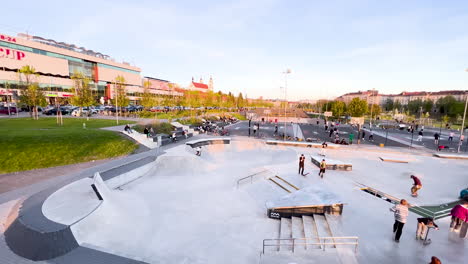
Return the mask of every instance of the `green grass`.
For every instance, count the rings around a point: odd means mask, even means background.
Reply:
[[[0,161],[0,173],[7,173],[26,170],[71,164],[114,157],[129,154],[137,148],[137,144],[123,137],[117,133],[98,129],[104,127],[115,126],[115,120],[109,120],[89,119],[91,120],[66,118],[63,126],[57,126],[55,118],[41,118],[38,120],[33,120],[29,118],[15,118],[13,119],[0,119],[0,144],[1,148]],[[86,129],[83,129],[83,123],[86,123]],[[125,123],[133,123],[126,120]]]

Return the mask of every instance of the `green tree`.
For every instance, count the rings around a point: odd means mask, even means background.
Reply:
[[[418,114],[423,106],[423,101],[420,99],[415,100],[409,101],[407,106],[410,113],[411,114]]]
[[[125,85],[126,81],[124,77],[120,75],[119,75],[115,78],[114,85],[115,83],[114,98],[112,101],[113,104],[120,107],[124,107],[129,105],[129,98],[128,98]]]
[[[423,111],[426,112],[431,112],[434,106],[434,102],[431,100],[425,100],[423,103]]]
[[[367,114],[368,106],[366,100],[362,100],[356,97],[357,98],[353,98],[346,108],[349,110],[347,110],[350,115],[354,117],[362,117],[366,112]]]
[[[237,106],[240,107],[244,107],[244,99],[242,93],[240,92],[237,98]]]
[[[339,118],[345,113],[346,109],[346,104],[342,101],[335,101],[331,103],[331,105],[330,109],[335,117]]]
[[[387,99],[384,104],[384,107],[385,111],[390,111],[394,109],[394,103],[392,99]]]
[[[395,102],[394,100],[393,106],[393,110],[403,111],[402,110],[402,105],[400,101],[396,100]]]
[[[143,84],[143,88],[144,88],[141,101],[141,105],[146,109],[148,109],[152,107],[155,101],[152,93],[150,93],[151,82],[149,80],[145,80]]]
[[[25,65],[18,70],[18,74],[20,85],[21,92],[20,101],[30,107],[30,116],[37,120],[38,118],[38,106],[45,106],[47,103],[46,98],[44,94],[41,90],[37,81],[39,74],[35,70],[35,68],[29,65]]]
[[[379,116],[382,110],[380,106],[377,104],[372,104],[370,108],[372,109],[369,110],[369,114],[372,114],[372,117],[370,118],[374,118],[378,116]]]
[[[464,106],[463,102],[458,101],[452,96],[446,96],[442,98],[441,98],[437,101],[436,106],[440,115],[446,115],[450,118],[454,118],[458,115],[463,114]]]
[[[81,116],[83,106],[84,107],[88,107],[95,104],[95,100],[93,92],[90,85],[91,79],[82,73],[80,72],[76,72],[70,77],[73,81],[73,86],[72,91],[74,95],[71,99],[71,103],[76,106],[80,107],[79,112]]]

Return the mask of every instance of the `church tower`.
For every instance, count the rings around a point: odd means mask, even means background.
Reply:
[[[199,83],[203,83],[202,77],[200,77],[200,79]]]
[[[210,91],[213,91],[213,87],[214,89],[213,84],[213,79],[211,75],[210,78],[209,82],[208,87]]]

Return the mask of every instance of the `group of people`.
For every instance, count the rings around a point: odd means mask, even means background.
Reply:
[[[299,167],[298,174],[303,175],[301,176],[305,176],[309,173],[305,174],[304,175],[305,162],[305,158],[304,154],[300,154],[302,155],[299,158]],[[326,170],[327,165],[324,158],[322,160],[319,166],[319,172],[318,174],[322,179],[324,175]]]
[[[457,205],[453,207],[450,213],[451,217],[450,231],[460,232],[460,237],[466,237],[466,230],[462,231],[461,230],[462,225],[468,225],[468,200],[462,200],[462,203]],[[389,209],[394,212],[394,217],[395,221],[393,226],[394,238],[395,242],[399,242],[402,232],[404,226],[407,221],[410,206],[406,199],[402,199],[399,204],[398,204]],[[438,230],[439,226],[435,223],[433,218],[427,217],[423,217],[421,218],[417,218],[417,224],[416,239],[426,240],[429,228],[433,228]]]

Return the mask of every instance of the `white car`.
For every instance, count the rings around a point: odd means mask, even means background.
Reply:
[[[90,112],[91,116],[93,114],[97,114],[98,112],[97,110],[92,108],[90,109],[89,110],[86,106],[86,108],[83,108],[81,112],[81,116],[85,116],[89,115]],[[71,115],[76,117],[80,116],[80,110],[79,108],[74,110],[73,110],[71,114]]]

